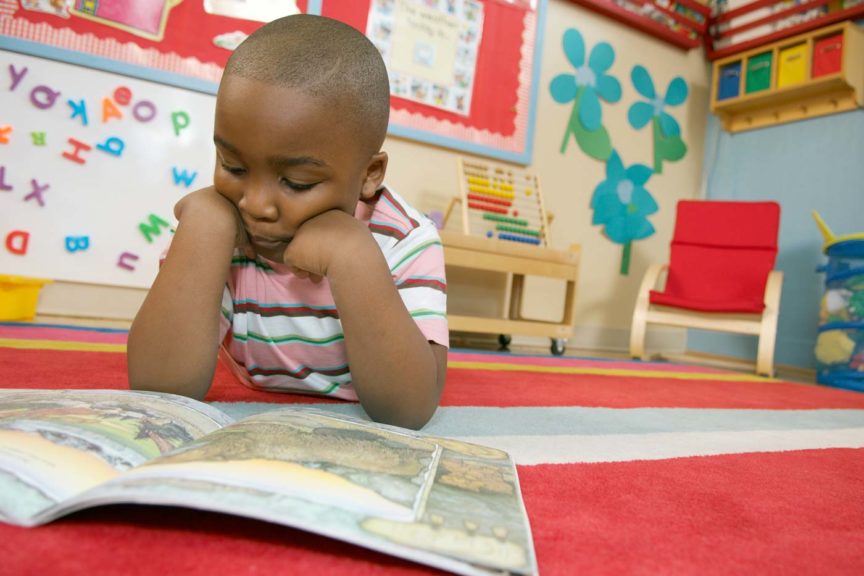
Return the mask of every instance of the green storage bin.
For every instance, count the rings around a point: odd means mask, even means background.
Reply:
[[[767,52],[750,57],[747,62],[745,85],[745,93],[750,93],[769,89],[771,85],[772,65],[772,52]]]

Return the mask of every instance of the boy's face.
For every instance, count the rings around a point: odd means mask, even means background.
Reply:
[[[380,153],[370,156],[345,127],[346,119],[332,103],[320,102],[300,89],[275,86],[236,76],[224,77],[217,97],[214,137],[217,153],[214,181],[215,189],[237,207],[255,251],[271,253],[286,246],[300,226],[310,218],[334,209],[353,215],[358,199],[372,197],[381,184],[386,166],[386,154]]]

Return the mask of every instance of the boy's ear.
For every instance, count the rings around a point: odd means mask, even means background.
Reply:
[[[373,155],[367,167],[361,191],[361,199],[367,200],[372,198],[383,183],[388,162],[388,156],[386,152],[381,151]]]

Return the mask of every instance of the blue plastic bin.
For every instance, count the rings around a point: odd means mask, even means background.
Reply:
[[[820,322],[815,350],[817,362],[817,383],[864,392],[864,239],[854,238],[826,244],[825,252],[829,261],[817,270],[825,273],[825,289],[820,308]]]

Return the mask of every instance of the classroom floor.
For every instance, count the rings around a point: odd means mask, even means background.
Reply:
[[[671,354],[655,358],[683,364],[691,364],[719,368],[744,373],[753,373],[755,365],[738,359],[697,353],[686,353],[684,354]],[[76,325],[107,328],[128,329],[131,323],[127,320],[114,320],[57,316],[37,316],[33,321],[39,323]],[[475,334],[468,334],[451,333],[451,346],[455,348],[464,348],[495,351],[500,349],[496,336],[483,337]],[[813,370],[790,366],[775,366],[776,378],[794,382],[815,384],[815,374]],[[565,350],[567,356],[602,358],[625,360],[630,360],[629,355],[624,351],[589,349],[580,349],[569,347]],[[514,353],[535,354],[549,354],[549,348],[544,346],[534,346],[511,344],[509,350]]]

